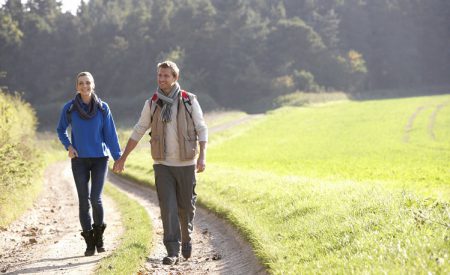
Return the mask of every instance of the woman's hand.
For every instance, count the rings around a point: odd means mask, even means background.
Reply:
[[[78,153],[77,152],[73,147],[71,144],[68,148],[68,155],[71,159],[72,158],[78,157]]]
[[[125,163],[126,159],[122,156],[122,157],[115,161],[114,165],[113,166],[113,172],[115,173],[119,173],[123,172],[125,167]]]

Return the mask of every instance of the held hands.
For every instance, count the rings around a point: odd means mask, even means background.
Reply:
[[[120,173],[124,171],[125,165],[125,161],[126,159],[122,157],[121,157],[117,160],[116,160],[113,166],[113,172],[116,173]]]
[[[77,152],[73,147],[71,144],[68,148],[68,155],[71,159],[77,157],[78,157],[78,153]]]
[[[118,173],[120,173],[124,171],[125,161],[126,159],[122,157],[115,161],[115,162],[113,166],[113,172]],[[73,147],[71,144],[68,148],[68,156],[71,158],[79,157],[77,152]]]
[[[115,161],[115,162],[113,166],[113,172],[115,173],[119,173],[123,172],[125,167],[125,163],[126,159],[122,157]],[[206,163],[204,157],[199,157],[197,161],[196,170],[197,173],[200,173],[204,171],[206,167]]]

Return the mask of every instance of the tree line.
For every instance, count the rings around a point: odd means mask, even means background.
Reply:
[[[107,100],[121,114],[136,117],[142,103],[156,87],[155,80],[156,63],[165,59],[175,60],[181,67],[181,83],[184,88],[197,94],[205,109],[223,108],[256,109],[259,103],[299,90],[310,92],[337,90],[353,93],[369,93],[374,90],[448,84],[450,73],[450,24],[450,1],[436,0],[381,0],[377,1],[355,0],[152,0],[96,0],[82,1],[76,15],[61,11],[61,4],[55,0],[7,0],[0,10],[0,87],[24,93],[23,97],[36,107],[42,124],[53,123],[55,115],[61,104],[72,96],[75,89],[74,77],[77,72],[87,70],[94,74],[99,95]]]

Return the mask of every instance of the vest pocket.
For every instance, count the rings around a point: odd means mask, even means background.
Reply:
[[[162,153],[163,153],[161,149],[162,143],[161,145],[161,140],[160,136],[151,136],[150,142],[151,146],[151,154],[153,159],[158,160],[162,159],[163,158]]]
[[[196,155],[198,151],[197,144],[197,139],[196,137],[192,138],[188,137],[185,137],[184,143],[185,155],[185,159],[188,160],[193,159]]]

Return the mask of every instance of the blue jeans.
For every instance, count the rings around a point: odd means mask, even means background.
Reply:
[[[83,231],[88,231],[92,229],[92,226],[90,212],[90,205],[92,205],[93,212],[92,214],[95,225],[102,225],[103,223],[104,212],[101,197],[108,167],[108,157],[101,157],[97,158],[71,158],[72,170],[77,190],[79,202],[79,218],[81,225]],[[89,185],[89,180],[92,183]]]

